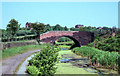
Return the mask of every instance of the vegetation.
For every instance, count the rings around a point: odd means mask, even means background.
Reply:
[[[36,39],[37,36],[37,40],[39,44],[38,35],[39,37],[39,35],[48,31],[86,31],[93,32],[95,35],[95,37],[98,37],[112,32],[117,30],[115,27],[111,28],[106,27],[102,27],[102,29],[101,29],[94,27],[89,26],[85,26],[78,28],[73,28],[75,27],[68,28],[67,26],[63,27],[59,24],[57,24],[54,26],[50,26],[50,24],[46,24],[46,25],[42,23],[28,23],[27,21],[26,26],[27,27],[19,27],[21,26],[17,23],[19,22],[14,19],[11,19],[11,20],[7,26],[6,28],[8,29],[1,29],[2,31],[2,42],[15,41],[27,40]]]
[[[39,74],[39,71],[37,67],[35,66],[29,66],[28,65],[27,70],[32,76],[35,76]]]
[[[63,42],[57,42],[57,41],[54,43],[59,44],[74,44],[74,41],[69,41],[65,42],[67,41]]]
[[[2,38],[2,30],[0,28],[0,38]]]
[[[40,36],[40,32],[44,32],[45,26],[43,23],[31,23],[28,27],[32,28],[35,32],[37,35],[37,41],[40,45],[39,41],[40,42],[39,38]]]
[[[70,46],[66,45],[58,45],[57,47],[61,48],[65,48],[70,49],[71,45]]]
[[[9,21],[9,23],[6,28],[7,28],[6,31],[7,29],[7,34],[11,35],[9,37],[13,38],[16,33],[18,30],[20,26],[21,25],[17,23],[19,22],[14,19],[11,19],[11,21]]]
[[[70,38],[66,37],[62,37],[58,39],[57,42],[65,42],[72,41]]]
[[[41,49],[46,46],[44,45],[27,45],[25,46],[18,47],[12,48],[8,48],[7,50],[3,49],[1,53],[2,53],[2,59],[3,59],[14,56],[20,54],[24,53],[28,51],[34,50]]]
[[[96,73],[91,73],[84,70],[84,68],[80,68],[72,65],[72,63],[60,63],[62,62],[58,63],[54,66],[58,67],[55,74],[59,74],[61,76],[64,74],[91,74],[91,76],[94,74],[98,74]],[[62,56],[63,55],[69,55],[67,56],[71,55],[75,58],[78,58],[76,59],[81,58],[81,56],[77,56],[72,52],[70,51],[72,50],[64,50],[57,52],[59,53],[59,57],[62,59],[63,59]]]
[[[66,48],[70,49],[70,48],[74,43],[74,41],[66,37],[62,37],[60,38],[54,43],[58,46],[56,47],[62,48]]]
[[[112,51],[120,52],[120,33],[116,33],[116,35],[115,36],[109,35],[105,35],[98,37],[95,38],[94,42],[93,42],[87,45],[89,46],[97,48],[101,50],[113,52]],[[106,37],[105,38],[105,36],[106,36]]]
[[[87,56],[90,60],[90,61],[93,65],[97,66],[101,67],[99,66],[104,66],[106,68],[110,68],[115,70],[119,68],[118,65],[119,65],[118,62],[118,57],[120,56],[117,52],[113,52],[103,51],[97,49],[93,47],[81,46],[83,47],[79,47],[75,48],[72,50],[73,52],[82,56]]]
[[[50,26],[48,23],[45,27],[45,32],[50,31],[68,31],[68,30],[67,26],[63,27],[61,25],[57,24],[54,26]]]
[[[27,68],[29,74],[32,75],[36,73],[38,74],[36,75],[43,76],[43,75],[46,76],[50,75],[51,76],[52,74],[53,76],[56,71],[56,67],[54,67],[55,64],[58,60],[58,56],[57,58],[58,54],[57,52],[61,50],[59,49],[58,49],[51,45],[47,45],[44,49],[42,49],[40,53],[36,55],[30,60],[29,61],[29,66]]]

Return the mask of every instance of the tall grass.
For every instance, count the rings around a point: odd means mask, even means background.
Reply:
[[[119,63],[120,64],[119,62],[118,64],[118,57],[120,56],[118,53],[119,52],[111,52],[99,50],[93,47],[81,46],[83,47],[75,48],[72,50],[73,52],[82,56],[85,56],[91,59],[93,64],[97,65],[98,64],[99,65],[100,64],[105,67],[107,68],[118,69],[118,65]]]
[[[4,50],[6,49],[2,50],[2,59],[3,59],[14,56],[20,54],[25,53],[25,52],[39,49],[41,49],[46,45],[27,45],[25,46],[18,47],[12,48],[10,48],[6,50]]]

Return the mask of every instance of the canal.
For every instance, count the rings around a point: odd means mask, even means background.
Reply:
[[[59,57],[60,58],[58,63],[56,63],[55,67],[57,67],[56,73],[54,74],[98,74],[102,76],[105,76],[102,74],[112,74],[110,73],[114,74],[117,72],[109,69],[102,69],[102,70],[97,68],[96,70],[96,68],[92,68],[90,64],[89,66],[89,62],[88,58],[79,56],[80,55],[77,55],[72,52],[70,52],[72,51],[65,48],[61,48],[61,51],[58,52],[59,54],[58,58]],[[16,73],[17,74],[27,74],[26,69],[26,68],[28,64],[28,60],[29,60],[33,57],[35,56],[33,55],[32,55],[26,59],[21,65],[19,69]]]

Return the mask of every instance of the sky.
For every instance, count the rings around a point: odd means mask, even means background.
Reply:
[[[56,26],[54,25],[59,24],[64,27],[65,26],[70,27],[68,28],[73,27],[78,24],[81,24],[87,26],[99,27],[99,26],[103,27],[104,26],[111,27],[116,26],[117,28],[118,24],[118,2],[2,2],[2,29],[6,29],[7,24],[9,24],[9,21],[14,18],[15,19],[20,23],[22,28],[23,27],[25,26],[26,22],[40,22],[46,24],[50,24],[52,26]]]

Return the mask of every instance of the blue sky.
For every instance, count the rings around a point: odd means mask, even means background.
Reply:
[[[24,27],[26,22],[41,22],[45,24],[51,24],[49,25],[53,26],[57,24],[60,24],[62,26],[73,27],[77,24],[81,24],[87,26],[97,26],[95,27],[101,26],[105,26],[109,27],[118,26],[118,2],[2,2],[2,28],[4,28],[5,29],[10,20],[14,18],[15,19],[21,24],[21,27]]]

